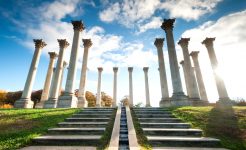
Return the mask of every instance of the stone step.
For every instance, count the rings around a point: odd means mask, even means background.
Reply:
[[[48,129],[48,134],[51,135],[102,135],[104,133],[105,129],[106,128],[50,128],[52,129]]]
[[[78,145],[89,146],[93,146],[98,145],[101,137],[101,135],[46,135],[48,136],[43,136],[37,137],[33,139],[33,142],[39,145],[61,145],[59,146],[66,145]]]
[[[144,128],[186,128],[186,129],[191,127],[191,125],[187,123],[153,123],[143,122],[145,123],[140,123],[141,127]]]
[[[116,109],[114,108],[86,108],[82,109],[82,111],[112,111]]]
[[[110,118],[66,118],[65,121],[68,122],[108,122]]]
[[[108,123],[109,122],[62,122],[57,124],[59,125],[57,126],[62,127],[68,127],[66,128],[71,127],[106,127]]]
[[[169,111],[160,111],[162,110],[158,111],[160,110],[156,111],[144,111],[134,110],[135,114],[171,114],[171,112]]]
[[[138,118],[138,119],[140,123],[144,122],[148,122],[151,123],[149,122],[154,123],[176,123],[181,122],[181,120],[177,118]]]
[[[101,114],[111,114],[114,112],[112,111],[81,111],[75,114],[96,114],[94,115]]]
[[[166,146],[179,147],[214,147],[218,147],[220,146],[220,142],[218,139],[202,137],[194,137],[172,136],[147,136],[147,138],[150,144],[154,147]]]
[[[70,117],[75,118],[89,118],[93,117],[94,118],[99,118],[110,117],[113,115],[111,114],[96,114],[98,115],[92,114],[75,114]]]
[[[157,135],[173,136],[190,136],[195,137],[202,136],[202,130],[198,129],[183,129],[167,128],[142,128],[145,135],[152,135],[159,136]]]
[[[151,114],[137,114],[135,115],[139,118],[171,118],[174,116],[170,114],[153,114],[149,113]]]
[[[224,148],[218,148],[212,147],[208,148],[210,147],[152,147],[152,150],[229,150]]]

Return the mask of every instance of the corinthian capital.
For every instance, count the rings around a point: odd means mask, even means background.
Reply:
[[[58,41],[60,48],[65,48],[69,46],[69,43],[65,40],[67,39],[58,39]]]
[[[214,42],[215,38],[210,38],[206,37],[206,39],[202,41],[202,45],[203,44],[207,47],[213,46],[213,40]]]
[[[118,71],[118,67],[113,67],[113,71],[116,72]]]
[[[164,19],[163,24],[162,22],[161,28],[164,30],[173,29],[174,26],[173,25],[175,21],[175,19]]]
[[[50,54],[50,59],[53,59],[57,57],[58,56],[57,53],[53,52],[48,52],[49,56]]]
[[[199,51],[193,51],[190,53],[190,57],[191,56],[195,58],[198,57]]]
[[[46,46],[47,44],[41,39],[33,39],[33,40],[35,44],[35,48],[42,48]]]
[[[133,71],[133,67],[128,67],[128,71],[131,72]]]
[[[72,21],[73,27],[74,30],[83,31],[85,28],[83,23],[80,19],[80,21]]]
[[[102,67],[98,67],[98,71],[101,72],[103,71],[103,68]]]
[[[190,38],[181,38],[178,43],[181,47],[188,47],[188,44],[190,40]]]
[[[156,38],[154,44],[157,48],[162,48],[163,46],[164,38]]]
[[[143,67],[143,71],[145,72],[148,72],[149,67]]]
[[[82,39],[84,47],[87,48],[91,47],[93,43],[92,43],[91,39]]]

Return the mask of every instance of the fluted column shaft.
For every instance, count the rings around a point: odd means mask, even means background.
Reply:
[[[76,79],[77,64],[78,56],[78,51],[80,44],[80,34],[84,29],[85,28],[82,22],[83,21],[72,21],[74,31],[73,40],[70,58],[69,63],[69,67],[66,82],[65,86],[65,90],[63,94],[59,97],[59,99],[57,107],[60,108],[76,108],[78,104],[78,100],[76,96],[75,98],[74,91],[74,87]]]
[[[44,101],[48,100],[50,88],[52,76],[53,74],[53,69],[56,57],[57,57],[57,54],[54,52],[49,52],[50,58],[50,60],[47,72],[44,86],[41,97],[40,101],[36,106],[36,108],[43,108]]]
[[[157,49],[158,56],[159,70],[160,77],[161,91],[162,97],[160,103],[160,105],[161,107],[164,100],[169,100],[169,94],[167,80],[165,65],[164,57],[163,54],[163,50],[164,38],[156,38],[155,42],[154,43]]]
[[[113,99],[112,106],[115,107],[116,107],[117,99],[117,77],[118,67],[113,67],[114,74],[113,85]]]
[[[104,68],[100,67],[98,69],[98,79],[97,94],[96,107],[101,107],[101,77],[103,69]]]
[[[190,93],[188,92],[190,92],[188,84],[188,80],[186,79],[188,78],[187,75],[188,77],[187,73],[186,68],[185,70],[184,63],[186,62],[182,61],[180,63],[182,67],[184,75],[185,82],[187,94],[189,97]]]
[[[214,49],[213,44],[213,40],[214,42],[215,38],[207,38],[201,43],[204,44],[207,49],[211,64],[213,71],[214,76],[220,100],[229,100],[228,94],[223,80],[220,75],[219,75],[217,71],[218,67],[218,63],[216,55]]]
[[[70,93],[68,94],[73,95],[74,91],[74,85],[76,77],[77,64],[78,56],[78,51],[80,43],[80,33],[84,30],[84,26],[82,22],[80,21],[74,21],[72,22],[74,29],[74,33],[72,46],[70,58],[69,65],[68,73],[67,78],[65,89],[65,93]]]
[[[161,28],[165,31],[166,35],[167,45],[168,49],[169,59],[171,74],[172,79],[173,93],[172,99],[174,100],[178,100],[187,99],[187,98],[184,94],[181,81],[180,75],[177,58],[175,46],[174,42],[173,31],[173,26],[175,19],[164,19],[164,21],[162,24]]]
[[[203,78],[201,71],[200,66],[198,59],[198,53],[200,52],[196,51],[194,51],[190,53],[191,58],[192,56],[195,71],[196,75],[196,77],[199,89],[201,100],[206,101],[208,101],[207,95],[204,83]]]
[[[36,76],[37,69],[39,62],[42,48],[47,45],[46,44],[42,39],[34,39],[35,47],[35,51],[32,60],[30,68],[28,74],[24,89],[22,94],[21,99],[17,100],[15,103],[14,107],[17,108],[33,108],[33,102],[31,100],[31,95],[35,78]]]
[[[59,94],[60,97],[62,90],[62,83],[65,69],[67,65],[67,62],[65,61],[63,61],[63,66],[62,73],[60,81]]]
[[[55,71],[54,78],[52,82],[51,87],[50,93],[48,101],[45,102],[44,108],[56,108],[59,93],[60,83],[63,68],[64,54],[65,50],[69,45],[69,43],[65,40],[67,39],[58,39],[58,41],[60,49],[58,58]]]
[[[148,75],[148,69],[150,68],[147,67],[145,67],[143,68],[145,80],[145,88],[146,102],[146,107],[151,107],[150,100],[149,88]]]
[[[132,107],[133,105],[133,84],[132,77],[133,67],[128,67],[129,77],[129,106]]]
[[[86,93],[85,88],[86,81],[87,67],[88,55],[89,49],[92,45],[91,39],[83,39],[84,50],[82,66],[81,73],[79,88],[78,97],[78,107],[80,108],[87,107],[87,101],[85,95],[85,91]]]
[[[183,52],[184,62],[185,62],[184,65],[184,70],[186,71],[187,77],[186,75],[187,81],[187,83],[186,83],[188,87],[189,99],[192,100],[200,100],[200,98],[198,88],[196,81],[195,75],[193,69],[191,65],[191,63],[189,55],[188,44],[190,40],[190,38],[181,38],[178,43],[181,47]]]

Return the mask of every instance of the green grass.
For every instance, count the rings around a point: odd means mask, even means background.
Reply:
[[[180,118],[186,122],[187,122],[191,123],[194,128],[199,128],[203,130],[204,132],[204,136],[213,137],[220,139],[223,147],[234,150],[241,150],[246,149],[246,107],[233,107],[233,109],[227,108],[229,109],[219,109],[211,107],[182,107],[178,108],[173,108],[171,109],[174,115]]]
[[[80,109],[0,109],[0,150],[10,150],[17,149],[21,147],[23,147],[31,143],[31,139],[40,135],[46,133],[48,128],[56,126],[58,122],[64,121],[63,120],[79,110]]]
[[[110,140],[111,138],[112,132],[114,125],[115,118],[117,110],[116,108],[113,112],[113,114],[110,119],[107,126],[105,131],[101,138],[100,139],[100,143],[97,147],[97,150],[102,150],[106,149],[109,145]]]

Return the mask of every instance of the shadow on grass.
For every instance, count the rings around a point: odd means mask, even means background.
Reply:
[[[208,120],[205,129],[208,136],[214,136],[217,138],[221,139],[221,144],[227,148],[232,149],[244,149],[246,148],[243,144],[242,135],[238,123],[238,119],[232,107],[229,106],[221,107],[216,106],[210,111]],[[235,144],[230,144],[233,142]]]

